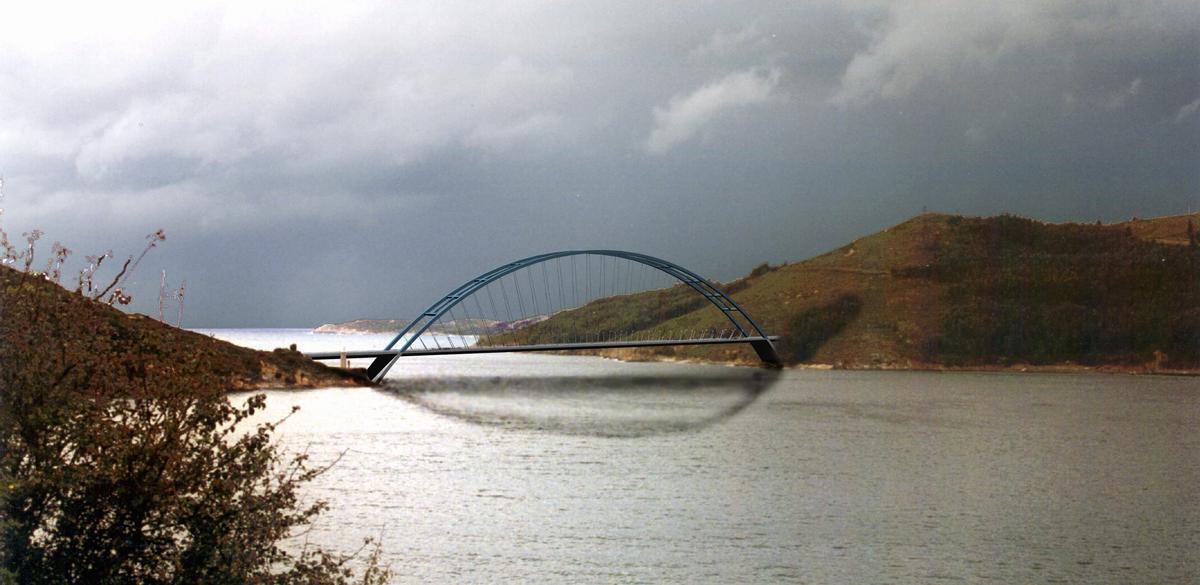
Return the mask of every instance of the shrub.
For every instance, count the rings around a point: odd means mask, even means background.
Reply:
[[[749,278],[756,278],[777,270],[779,267],[771,266],[769,263],[765,262],[752,269],[752,270],[749,274]]]
[[[280,544],[313,521],[326,504],[301,504],[297,490],[323,471],[310,465],[305,456],[285,457],[270,440],[278,421],[249,426],[248,419],[263,408],[266,397],[257,395],[233,405],[222,391],[226,381],[216,379],[202,364],[212,357],[204,351],[176,354],[170,362],[153,350],[155,343],[135,343],[107,334],[107,320],[124,317],[98,302],[72,294],[38,274],[0,269],[0,394],[0,582],[43,583],[345,583],[352,579],[348,558],[308,548],[294,553]],[[388,576],[373,560],[361,578],[364,583],[383,582]]]

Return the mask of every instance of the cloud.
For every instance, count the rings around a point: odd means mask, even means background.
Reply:
[[[987,140],[987,130],[982,126],[977,123],[970,123],[964,133],[964,137],[971,143],[980,143]]]
[[[766,40],[766,36],[759,28],[757,24],[752,22],[744,27],[736,30],[730,30],[722,29],[715,32],[706,43],[693,49],[689,55],[693,60],[701,61],[728,56],[736,52],[761,45]]]
[[[574,86],[574,73],[567,67],[538,67],[511,55],[495,66],[485,77],[478,95],[480,115],[469,123],[460,142],[466,146],[494,152],[511,152],[523,145],[540,150],[559,145],[571,140],[568,123],[557,109],[569,103]]]
[[[254,145],[245,140],[244,126],[237,122],[231,124],[217,118],[200,97],[193,94],[175,94],[136,100],[89,136],[81,139],[74,158],[75,169],[85,181],[100,181],[108,178],[111,172],[123,170],[131,163],[150,160],[160,169],[168,159],[180,164],[179,172],[190,174],[194,167],[207,164],[230,164],[244,159],[252,153]]]
[[[571,114],[556,110],[572,96],[573,72],[553,59],[516,54],[516,45],[493,45],[488,26],[459,18],[461,7],[434,3],[389,10],[384,3],[343,10],[330,5],[299,14],[277,13],[268,5],[205,6],[195,24],[189,20],[194,11],[152,11],[137,18],[134,34],[126,33],[119,18],[102,18],[105,27],[84,28],[72,39],[55,38],[53,19],[35,11],[28,15],[30,27],[43,33],[0,40],[0,50],[8,56],[0,69],[1,155],[68,157],[78,180],[91,183],[127,185],[191,179],[204,175],[273,169],[280,180],[310,173],[336,173],[348,167],[380,173],[421,160],[455,145],[506,142]],[[499,27],[510,17],[485,12],[477,16]],[[113,11],[122,18],[138,12],[136,6]]]
[[[1127,102],[1135,97],[1140,93],[1143,82],[1140,77],[1134,79],[1128,86],[1112,94],[1104,101],[1103,106],[1106,110],[1114,110],[1125,106]]]
[[[899,98],[909,95],[922,83],[930,79],[954,77],[965,69],[990,66],[1001,56],[1019,46],[1044,42],[1054,27],[1052,16],[1038,3],[1026,2],[980,3],[945,0],[913,0],[878,6],[869,4],[863,20],[878,22],[871,31],[871,45],[856,54],[845,69],[838,88],[829,101],[844,106],[860,106],[879,99]]]
[[[515,56],[508,56],[487,73],[480,91],[480,103],[489,110],[506,113],[514,111],[523,112],[529,109],[560,102],[569,96],[573,83],[573,73],[569,67],[538,67]]]
[[[1174,118],[1175,123],[1180,123],[1196,113],[1200,108],[1200,98],[1199,98],[1179,108]]]
[[[13,4],[0,39],[0,174],[6,181],[4,226],[11,234],[38,227],[76,250],[136,249],[145,233],[161,226],[171,235],[161,254],[173,274],[190,279],[194,324],[301,324],[367,315],[404,318],[468,275],[523,255],[569,247],[618,246],[669,257],[716,279],[733,278],[765,260],[794,260],[833,247],[928,207],[975,213],[1009,211],[1058,220],[1172,213],[1194,202],[1200,136],[1168,121],[1196,122],[1200,77],[1194,58],[1200,10],[1195,0],[1013,0],[1001,3],[924,0],[708,3],[688,10],[624,0],[596,4],[528,2],[493,4],[448,0],[314,2],[297,11],[281,0],[76,3],[49,1]],[[333,274],[348,292],[370,275],[370,291],[355,305],[330,302],[321,290]],[[737,226],[763,235],[748,240],[720,226]],[[704,149],[683,147],[719,135]],[[276,297],[292,281],[291,296]]]
[[[1140,7],[1116,1],[1081,3],[1068,1],[1018,0],[995,3],[962,2],[954,0],[903,0],[895,2],[864,2],[854,10],[870,42],[849,61],[828,101],[841,107],[861,107],[880,101],[907,98],[923,88],[937,91],[990,76],[1002,76],[1017,68],[1037,73],[1075,74],[1090,86],[1091,101],[1108,110],[1121,107],[1142,88],[1140,78],[1115,91],[1104,77],[1119,71],[1149,46],[1165,49],[1174,39],[1187,38],[1198,21],[1196,6],[1184,0],[1162,0]],[[1109,71],[1089,71],[1094,67],[1107,67]]]
[[[668,108],[654,108],[655,125],[644,145],[646,152],[653,155],[661,155],[691,138],[714,118],[726,110],[766,102],[779,82],[781,72],[777,67],[765,70],[753,69],[732,73],[718,80],[707,84],[684,97],[673,97]]]
[[[561,117],[551,113],[537,113],[508,123],[484,123],[477,127],[464,138],[465,145],[495,152],[506,152],[522,146],[532,147],[543,151],[548,148],[562,145],[571,139]]]

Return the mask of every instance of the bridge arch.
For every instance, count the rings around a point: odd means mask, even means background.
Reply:
[[[502,265],[465,282],[428,307],[392,338],[384,350],[377,352],[360,352],[362,357],[376,357],[367,374],[377,381],[381,380],[397,359],[406,353],[414,353],[410,347],[436,323],[458,305],[478,291],[508,275],[527,268],[556,259],[584,255],[611,257],[639,263],[661,272],[686,285],[718,309],[732,325],[734,332],[729,339],[681,340],[677,343],[659,342],[620,345],[584,344],[566,344],[560,349],[608,347],[627,347],[641,345],[682,345],[705,342],[748,342],[764,362],[776,367],[782,363],[772,343],[772,339],[755,319],[728,295],[708,280],[675,263],[641,253],[603,249],[561,251],[535,255]],[[445,351],[439,353],[475,353],[472,351]],[[329,359],[329,356],[313,354],[315,359]],[[415,353],[427,354],[436,352],[419,350]],[[556,347],[539,347],[535,349],[556,349]]]

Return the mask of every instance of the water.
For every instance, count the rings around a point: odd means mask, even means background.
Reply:
[[[384,348],[394,337],[395,333],[377,334],[338,334],[314,333],[311,329],[289,328],[278,329],[193,329],[192,331],[233,342],[248,347],[264,350],[269,350],[294,344],[300,352],[319,352],[365,350],[375,350]],[[427,333],[422,335],[415,345],[414,349],[433,349],[437,347],[461,346],[475,344],[476,336],[433,334]],[[370,360],[355,360],[368,364]]]
[[[280,429],[290,449],[308,449],[317,461],[341,460],[306,491],[332,504],[309,539],[336,550],[355,551],[363,538],[382,535],[386,553],[401,582],[929,583],[939,581],[1017,583],[1199,583],[1200,567],[1200,386],[1195,378],[1071,375],[794,371],[773,375],[762,370],[675,364],[631,364],[586,357],[522,355],[403,358],[392,372],[389,388],[269,392],[269,415],[282,415],[294,404],[302,409]],[[245,340],[247,333],[215,332],[218,336]],[[289,335],[263,331],[260,341]]]

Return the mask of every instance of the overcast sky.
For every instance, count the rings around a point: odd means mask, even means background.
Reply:
[[[378,2],[312,4],[291,0],[274,4],[224,3],[22,3],[5,8],[0,35],[0,174],[5,178],[2,225],[13,235],[38,226],[82,256],[111,248],[124,255],[138,252],[144,235],[163,227],[169,239],[138,268],[135,310],[156,313],[159,270],[189,282],[185,326],[304,326],[359,317],[407,318],[450,288],[498,264],[543,251],[591,247],[628,249],[668,258],[718,280],[732,279],[761,262],[798,261],[928,210],[974,214],[1014,213],[1049,220],[1106,221],[1200,210],[1200,4],[1193,0],[1118,2],[1005,1],[795,2]]]

